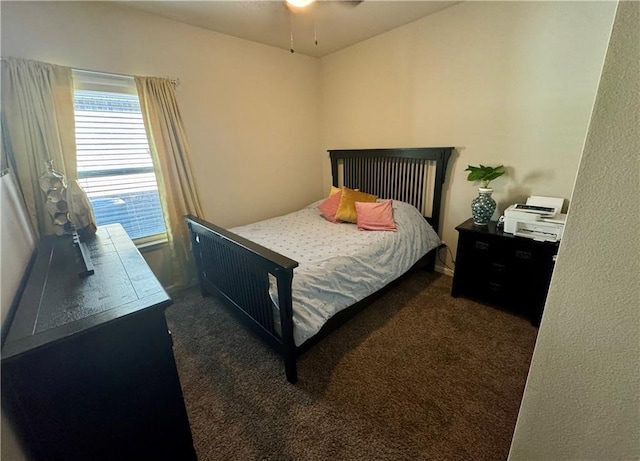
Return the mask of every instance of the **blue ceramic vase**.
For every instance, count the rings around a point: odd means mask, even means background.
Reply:
[[[488,224],[496,208],[496,202],[491,196],[493,189],[487,188],[479,188],[479,195],[471,201],[471,205],[472,215],[474,224],[482,226]]]

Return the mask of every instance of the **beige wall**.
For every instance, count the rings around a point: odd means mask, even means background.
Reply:
[[[614,2],[465,2],[322,59],[323,111],[323,143],[325,148],[454,146],[458,149],[451,161],[444,211],[444,240],[455,251],[457,236],[454,227],[471,216],[469,203],[477,194],[477,185],[467,182],[464,170],[468,164],[506,165],[509,175],[493,182],[498,209],[494,219],[508,205],[532,195],[570,197],[601,70],[615,7]],[[325,163],[325,186],[331,180]]]
[[[13,173],[8,173],[0,177],[0,208],[2,212],[0,220],[0,301],[1,321],[3,325],[11,307],[36,245],[36,237],[33,231]],[[0,445],[0,459],[7,461],[21,461],[25,459],[12,428],[6,418],[3,410],[0,414],[0,430],[2,439]]]
[[[640,140],[640,3],[624,1],[620,3],[592,118],[573,194],[572,212],[569,216],[550,290],[512,445],[510,460],[582,460],[615,461],[640,459],[640,273],[638,235],[639,219],[637,201],[640,196],[639,166]]]
[[[2,18],[1,37],[2,55],[26,58],[86,69],[133,75],[165,76],[179,79],[178,99],[189,138],[198,188],[206,219],[225,227],[240,225],[297,209],[322,196],[319,126],[319,60],[167,20],[120,5],[92,2],[4,2],[0,4]],[[167,257],[161,250],[144,254],[165,286],[167,282],[163,269]]]
[[[4,324],[5,319],[12,304],[37,243],[35,234],[32,228],[15,178],[12,172],[0,176],[0,208],[1,212],[0,227],[0,249],[1,253],[0,264],[0,323]]]
[[[2,438],[0,446],[1,451],[0,454],[0,458],[4,461],[25,461],[27,458],[21,448],[17,438],[12,428],[3,411],[0,415],[0,420],[1,436]]]
[[[509,204],[533,194],[569,198],[593,100],[615,4],[611,2],[466,2],[319,60],[180,24],[118,5],[89,2],[2,2],[2,54],[116,73],[169,76],[180,79],[179,99],[193,152],[193,162],[206,218],[227,228],[290,211],[319,197],[331,183],[326,149],[354,147],[453,146],[457,148],[449,167],[442,236],[455,253],[457,237],[454,227],[470,216],[469,204],[477,192],[476,185],[466,182],[466,164],[506,164],[510,175],[493,182],[499,213]],[[144,254],[164,283],[165,253],[157,251]]]

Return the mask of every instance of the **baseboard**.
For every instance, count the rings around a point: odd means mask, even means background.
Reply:
[[[197,287],[199,283],[197,279],[198,278],[194,278],[186,285],[182,286],[178,286],[174,284],[167,286],[163,287],[165,290],[170,296],[180,291],[190,288]]]
[[[453,277],[453,270],[447,267],[445,267],[441,265],[436,264],[435,269],[435,271],[451,277]]]

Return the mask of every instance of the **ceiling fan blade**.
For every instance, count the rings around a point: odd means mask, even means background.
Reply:
[[[362,3],[365,0],[339,0],[338,3],[348,7],[355,7]]]

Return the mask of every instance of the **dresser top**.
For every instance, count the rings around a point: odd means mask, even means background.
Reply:
[[[81,253],[70,236],[45,236],[38,247],[38,253],[2,348],[2,360],[53,342],[149,308],[163,308],[171,304],[171,300],[120,224],[113,224],[100,227],[94,237],[86,245],[95,270],[95,274],[84,277],[78,275],[81,270]]]

